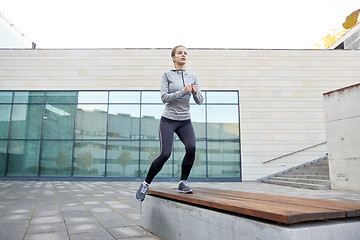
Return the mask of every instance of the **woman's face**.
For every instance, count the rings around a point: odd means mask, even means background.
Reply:
[[[173,62],[174,60],[175,66],[176,64],[181,65],[185,65],[187,60],[187,53],[186,48],[182,47],[178,47],[175,52],[175,56],[172,57]]]

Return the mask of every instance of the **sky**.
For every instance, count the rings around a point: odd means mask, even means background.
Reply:
[[[348,15],[360,8],[360,0],[246,0],[184,0],[180,1],[166,0],[19,0],[0,0],[0,12],[32,41],[36,43],[36,48],[171,48],[180,44],[190,48],[229,48],[252,49],[310,49],[333,29],[342,30],[342,24]]]

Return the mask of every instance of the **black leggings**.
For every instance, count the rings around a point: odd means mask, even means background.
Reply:
[[[160,171],[166,162],[169,158],[171,154],[174,133],[176,133],[179,138],[185,146],[186,153],[183,159],[182,165],[181,180],[187,180],[194,162],[195,156],[196,144],[196,140],[194,130],[192,125],[191,120],[178,121],[169,119],[164,117],[161,117],[159,128],[160,148],[160,154],[152,163],[149,169],[145,182],[150,184],[154,178]]]

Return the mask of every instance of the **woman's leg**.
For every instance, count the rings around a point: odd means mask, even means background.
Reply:
[[[186,181],[189,175],[193,165],[195,159],[196,143],[196,139],[193,127],[191,121],[189,120],[186,124],[177,130],[176,132],[180,140],[182,141],[185,146],[186,153],[183,159],[182,166],[181,180],[185,180]]]
[[[154,178],[160,171],[165,163],[169,158],[171,154],[172,145],[174,132],[176,127],[173,121],[162,117],[160,121],[159,129],[160,147],[160,154],[152,163],[149,169],[147,176],[145,180],[146,183],[150,184]]]

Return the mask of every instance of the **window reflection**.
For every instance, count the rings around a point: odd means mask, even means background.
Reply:
[[[41,149],[40,174],[42,176],[52,176],[71,177],[71,167],[72,157],[73,145],[73,141],[43,141]]]
[[[160,91],[143,91],[142,94],[142,103],[162,103],[161,98]]]
[[[74,166],[73,173],[75,177],[79,176],[80,177],[104,177],[105,169],[105,151],[106,141],[75,141],[74,156]]]
[[[139,141],[109,141],[107,148],[107,176],[112,177],[138,177],[139,173],[138,168],[139,170],[139,160],[138,162],[139,154]]]
[[[38,174],[39,155],[40,149],[40,141],[25,140],[14,140],[10,141],[8,154],[8,159],[7,176],[37,176]]]
[[[1,91],[0,92],[0,103],[11,103],[12,101],[13,92]]]
[[[160,119],[163,111],[164,107],[163,105],[143,105],[141,111],[141,116],[142,114],[141,121],[141,138],[144,139],[152,140],[159,139],[159,133],[158,131]]]
[[[239,138],[238,109],[238,105],[209,105],[207,113],[208,117],[207,118],[208,121],[207,134],[208,139],[237,139]]]
[[[76,118],[75,122],[76,126],[75,131],[76,138],[83,139],[105,139],[106,137],[107,110],[107,105],[78,105],[76,113]]]
[[[9,127],[10,119],[11,105],[5,104],[4,105],[0,105],[0,139],[7,139],[8,137]]]
[[[227,104],[231,103],[234,104],[238,104],[238,92],[222,91],[215,92],[213,91],[209,91],[206,93],[207,99],[207,103],[223,103]]]
[[[44,101],[44,92],[31,92],[33,91],[28,92],[24,91],[25,92],[19,91],[21,92],[15,92],[14,95],[14,103],[43,103]]]
[[[84,91],[80,91],[78,95],[78,103],[107,103],[108,101],[108,92],[106,91],[88,91],[90,92]]]
[[[14,91],[14,99],[16,103],[12,104],[13,91],[0,91],[0,176],[39,176],[68,177],[145,177],[151,163],[159,154],[160,148],[158,128],[164,106],[160,98],[160,91]],[[238,92],[234,91],[202,91],[207,98],[203,105],[191,104],[190,113],[197,140],[197,148],[195,162],[190,177],[208,178],[217,177],[223,178],[232,177],[240,177],[240,153]],[[183,145],[174,133],[173,153],[157,177],[178,178],[181,173],[181,164],[185,151]]]
[[[74,125],[75,105],[68,105],[50,104],[45,105],[45,111],[43,125],[43,138],[48,139],[73,139]]]
[[[63,92],[59,91],[56,91],[52,92],[47,92],[46,95],[46,102],[49,103],[76,103],[76,101],[77,93],[74,91],[65,91]]]
[[[6,166],[6,161],[7,145],[7,140],[0,140],[0,176],[5,176]]]
[[[208,166],[209,176],[216,177],[240,177],[240,164],[239,160],[240,156],[239,142],[214,141],[215,142],[208,142]]]
[[[125,105],[113,104],[109,106],[108,125],[108,139],[139,139],[140,115],[140,105]]]
[[[11,124],[10,138],[15,139],[39,139],[41,135],[41,131],[42,117],[44,105],[26,105],[20,104],[22,105],[13,105]]]
[[[109,97],[109,103],[140,103],[140,92],[138,91],[129,91],[131,92],[123,91],[111,91]]]

